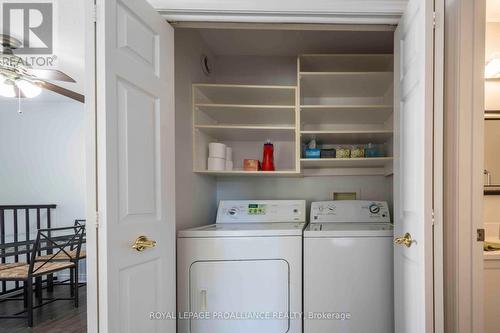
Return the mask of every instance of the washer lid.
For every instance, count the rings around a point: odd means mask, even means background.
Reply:
[[[200,227],[178,231],[178,237],[181,238],[206,237],[235,237],[268,236],[301,236],[305,227],[306,223],[286,222],[278,222],[274,223],[218,223]]]
[[[311,223],[304,232],[304,237],[307,238],[332,237],[393,237],[393,225],[388,223]]]

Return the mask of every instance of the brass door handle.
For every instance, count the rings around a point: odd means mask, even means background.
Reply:
[[[147,248],[152,248],[156,246],[156,241],[154,240],[147,240],[149,239],[145,236],[139,236],[135,241],[133,245],[132,244],[132,248],[140,252],[144,251]]]
[[[407,232],[403,237],[396,237],[394,240],[394,244],[399,245],[405,245],[406,247],[410,247],[414,241],[411,236],[411,234]]]

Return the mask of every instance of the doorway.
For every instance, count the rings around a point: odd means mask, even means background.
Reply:
[[[500,82],[498,78],[500,74],[500,68],[497,64],[500,60],[500,0],[486,0],[485,64],[485,90],[484,149],[484,205],[483,220],[485,233],[484,252],[484,278],[484,333],[492,333],[497,331],[500,326],[498,319],[498,313],[500,306],[498,299],[500,295],[500,259],[500,222],[498,218],[500,211],[500,178],[500,164],[497,160],[498,150],[500,143],[500,126],[500,104],[498,97],[500,90]]]
[[[123,128],[124,123],[120,123],[120,111],[127,107],[137,106],[137,103],[127,104],[135,100],[145,102],[140,104],[147,106],[147,111],[154,115],[153,104],[150,97],[159,98],[166,97],[166,104],[160,102],[160,106],[166,107],[166,116],[170,116],[173,111],[170,107],[172,102],[171,97],[172,77],[161,78],[157,75],[151,80],[158,83],[153,85],[148,81],[155,72],[155,66],[165,66],[166,72],[159,72],[168,75],[177,70],[175,63],[172,56],[173,52],[172,43],[173,30],[152,11],[145,8],[144,4],[137,2],[118,2],[110,1],[101,6],[100,19],[110,20],[110,27],[118,27],[118,33],[123,32],[121,24],[133,24],[137,26],[149,26],[151,29],[142,29],[140,34],[144,34],[144,39],[138,35],[120,35],[119,43],[107,42],[98,36],[105,36],[112,40],[117,37],[114,28],[108,32],[104,25],[97,25],[97,46],[103,48],[98,53],[102,57],[96,57],[98,70],[97,87],[97,107],[106,110],[106,114],[97,111],[98,122],[102,120],[98,136],[102,143],[97,144],[102,153],[111,152],[113,148],[120,147],[118,156],[111,154],[105,156],[110,159],[97,161],[104,164],[98,166],[101,186],[98,191],[103,203],[99,208],[99,219],[102,217],[106,224],[99,223],[100,228],[99,235],[103,235],[99,243],[102,250],[100,258],[100,269],[99,276],[100,296],[105,301],[99,309],[103,315],[99,324],[108,329],[116,327],[120,324],[126,327],[137,327],[144,321],[148,328],[156,325],[144,320],[143,312],[138,313],[128,306],[130,299],[120,300],[118,290],[110,281],[119,279],[125,283],[121,287],[130,292],[124,293],[124,297],[138,296],[138,289],[143,288],[145,292],[140,295],[157,295],[153,286],[158,283],[154,274],[140,274],[141,266],[152,273],[156,270],[163,269],[163,267],[154,267],[166,258],[160,256],[158,248],[145,251],[142,257],[133,252],[123,252],[130,251],[130,246],[138,231],[147,230],[149,234],[157,237],[165,237],[158,245],[170,248],[176,233],[167,235],[162,232],[157,233],[153,222],[172,223],[172,216],[154,215],[156,207],[150,203],[155,193],[159,193],[162,197],[158,203],[164,205],[163,192],[154,192],[154,184],[160,184],[151,180],[152,173],[150,172],[155,160],[163,161],[163,154],[168,150],[160,149],[150,149],[155,143],[150,130],[145,136],[135,135],[133,139],[137,139],[132,146],[133,154],[147,154],[144,165],[139,165],[131,160],[127,160],[128,155],[122,153],[131,147],[126,147],[128,137],[120,134],[127,133],[128,129]],[[425,133],[432,137],[432,128],[427,121],[433,117],[426,112],[431,113],[433,108],[431,95],[434,87],[431,85],[433,50],[432,6],[426,2],[429,7],[421,8],[421,3],[417,1],[412,1],[413,6],[409,6],[408,21],[399,31],[398,40],[397,45],[411,47],[402,54],[409,56],[401,60],[406,59],[408,67],[403,66],[401,76],[397,75],[396,78],[403,89],[399,92],[404,96],[409,98],[412,93],[419,92],[414,99],[409,99],[405,105],[398,105],[398,107],[406,107],[417,100],[413,110],[424,110],[420,113],[414,113],[412,121],[408,121],[402,123],[410,127],[421,121],[421,127],[414,128],[414,133],[425,142],[426,149],[432,150],[431,141],[423,140],[424,134],[421,129],[425,128]],[[422,205],[406,206],[409,210],[415,210],[412,215],[419,223],[410,225],[421,229],[415,230],[410,230],[420,238],[419,246],[425,246],[430,251],[418,251],[417,245],[409,239],[404,243],[415,246],[413,254],[421,259],[426,266],[431,265],[430,257],[423,260],[423,255],[431,255],[432,237],[430,223],[432,219],[432,203],[429,199],[432,195],[423,196],[422,193],[426,191],[432,191],[431,177],[427,175],[422,182],[418,182],[417,186],[422,186],[419,192],[412,192],[417,195],[419,200],[423,200]],[[411,285],[411,281],[420,283],[420,288],[430,288],[428,293],[424,292],[417,292],[418,298],[409,297],[405,299],[416,300],[421,311],[408,312],[408,315],[415,315],[415,325],[410,325],[418,331],[433,325],[431,305],[433,301],[431,288],[432,284],[432,268],[428,266],[424,273],[408,276],[407,282]],[[198,128],[210,133],[229,132],[227,139],[236,130],[256,130],[251,126],[237,126],[223,125],[213,129],[217,125],[195,124]],[[148,173],[147,182],[134,183],[140,191],[131,191],[127,183],[129,170],[142,174]],[[425,173],[431,172],[432,162],[427,155],[417,160],[425,165],[421,168],[406,169],[405,175],[409,175],[413,170],[419,178]],[[142,127],[153,130],[152,122],[143,122],[144,120],[137,116],[135,108],[128,110],[133,113],[134,119],[141,122],[130,122],[131,125],[139,128],[131,128],[135,134],[147,132],[134,132]],[[195,176],[189,172],[189,177],[208,181],[202,182],[204,186],[212,184],[208,170],[202,168],[198,169],[194,168]],[[180,152],[179,156],[184,156],[184,160],[179,158],[176,162],[181,163],[182,168],[189,171],[191,164],[189,158],[191,147]],[[198,201],[194,202],[192,197],[188,197],[178,201],[177,206],[183,205],[187,207],[192,206],[195,213],[198,209]],[[166,172],[165,178],[171,181],[172,164],[164,165],[160,163],[160,175]],[[142,40],[150,42],[155,39],[147,38],[153,31],[161,40],[160,44],[143,45]],[[411,25],[415,23],[426,32],[425,44],[419,45],[423,40],[419,38],[411,39],[417,36],[418,27]],[[289,164],[289,169],[285,170],[291,175],[300,173],[300,164]],[[297,133],[292,126],[279,127],[287,132],[287,138],[295,137]],[[154,53],[149,52],[151,48],[162,47],[162,56],[158,58],[159,62],[155,62]],[[146,297],[149,302],[172,302],[171,298],[164,297],[155,301],[155,297]],[[301,151],[300,146],[294,146],[299,148],[294,151],[295,156],[293,160],[300,162]],[[125,18],[116,24],[112,22],[115,18],[114,14],[106,14],[111,13],[117,13]],[[158,96],[157,88],[166,83],[167,90],[160,90],[169,93],[165,96],[161,92]],[[122,211],[121,208],[125,207],[132,202],[132,211]],[[197,57],[196,63],[206,65],[208,62]],[[181,186],[191,187],[192,183],[183,180]],[[148,215],[143,218],[152,224],[141,224],[142,215]],[[416,318],[416,314],[425,312],[425,318]],[[200,165],[203,166],[204,156],[195,156],[201,161]],[[419,59],[414,66],[410,66],[412,59]],[[195,223],[207,224],[211,221],[202,220]],[[412,82],[405,85],[405,79],[413,78]],[[135,81],[132,72],[137,74],[139,83]],[[381,136],[387,139],[387,131],[383,132]],[[177,202],[178,195],[169,197]],[[213,87],[204,86],[205,90],[213,90]],[[375,90],[378,91],[386,86],[377,86]],[[231,99],[238,95],[225,94]],[[141,144],[153,144],[144,148],[143,150]],[[125,96],[134,97],[130,100],[121,98]],[[408,42],[405,46],[402,40],[406,37]],[[121,237],[110,237],[119,232]],[[303,142],[296,138],[290,142]],[[412,163],[398,166],[405,168]],[[111,60],[114,66],[106,66]],[[118,179],[109,176],[119,174]],[[170,279],[173,268],[167,274]],[[160,253],[171,255],[171,253],[163,251]],[[413,87],[419,87],[416,89],[404,90]],[[175,138],[171,138],[170,142],[173,144]],[[414,74],[405,77],[408,72]],[[188,131],[191,125],[187,121]],[[130,283],[137,280],[142,283]],[[165,79],[165,81],[158,82],[158,79]],[[410,131],[403,131],[406,136]],[[208,72],[210,70],[209,66],[205,66]],[[126,190],[124,195],[120,188]],[[124,166],[133,167],[127,170]],[[153,248],[151,240],[148,244]],[[125,304],[122,312],[121,304]],[[165,323],[159,323],[158,325],[168,325]],[[414,58],[410,55],[415,51]],[[315,90],[314,85],[309,91]],[[401,290],[405,291],[403,283]],[[120,46],[114,48],[115,43]],[[200,202],[200,206],[207,207]],[[418,211],[417,207],[424,207]],[[409,258],[402,255],[402,259]],[[291,108],[287,103],[286,108]],[[136,73],[131,69],[137,69]],[[163,118],[157,121],[163,122]],[[173,189],[167,187],[167,191]],[[119,257],[120,261],[114,261]],[[117,320],[123,316],[123,320]],[[427,284],[422,283],[425,279]],[[413,137],[406,140],[411,141]],[[168,151],[173,153],[173,149]],[[136,216],[128,217],[132,214]],[[405,318],[404,314],[400,318]],[[293,125],[298,126],[297,122]],[[118,161],[125,162],[120,164]],[[405,310],[402,306],[400,309]],[[119,276],[123,273],[123,277]],[[130,289],[133,285],[134,289]]]
[[[86,331],[86,292],[87,274],[85,237],[87,184],[86,177],[86,116],[84,108],[84,19],[80,16],[84,6],[82,0],[39,4],[11,2],[2,4],[2,18],[19,19],[19,14],[41,18],[45,34],[25,36],[21,24],[3,30],[0,40],[0,153],[2,157],[0,168],[1,187],[0,196],[0,325],[5,333],[29,330],[29,326],[42,330],[52,329]],[[35,50],[29,46],[35,44],[41,46]]]

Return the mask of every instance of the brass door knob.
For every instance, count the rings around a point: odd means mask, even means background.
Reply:
[[[132,244],[132,248],[140,252],[144,251],[147,248],[152,248],[156,246],[156,241],[154,240],[147,240],[149,239],[145,236],[139,236],[135,241],[133,245]]]
[[[406,247],[410,247],[414,241],[411,236],[411,234],[407,232],[403,237],[396,237],[394,240],[394,244],[399,245],[405,245]]]

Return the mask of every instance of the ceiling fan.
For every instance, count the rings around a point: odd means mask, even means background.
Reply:
[[[20,41],[10,36],[0,34],[0,95],[6,97],[30,98],[35,97],[40,94],[42,89],[46,89],[83,103],[85,99],[83,95],[50,82],[48,81],[76,82],[75,80],[66,74],[58,70],[50,69],[34,69],[23,61],[23,59],[14,54],[14,50],[22,45]]]

